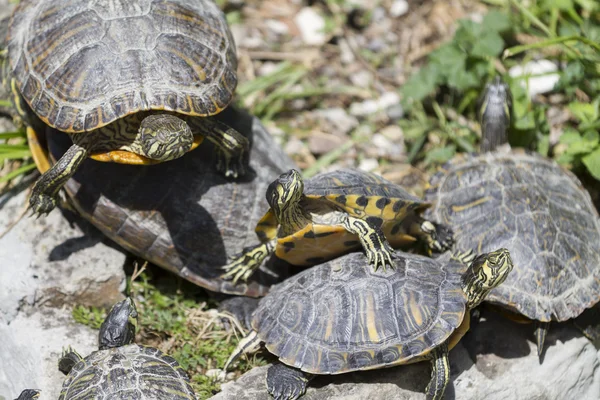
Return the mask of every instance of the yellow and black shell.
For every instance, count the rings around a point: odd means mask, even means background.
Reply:
[[[108,399],[117,400],[135,399],[146,400],[164,399],[175,400],[195,400],[196,396],[189,383],[189,377],[176,360],[157,349],[134,344],[103,350],[96,351],[77,363],[70,372],[63,384],[59,400],[91,399],[98,400]]]
[[[409,193],[401,187],[377,175],[355,169],[342,169],[317,175],[304,181],[304,202],[320,203],[329,208],[345,212],[352,216],[366,220],[373,226],[379,227],[392,247],[397,248],[407,247],[417,240],[404,231],[402,223],[406,217],[424,212],[431,204]],[[288,236],[279,238],[275,252],[277,257],[294,265],[303,266],[313,265],[323,262],[360,247],[360,243],[357,236],[347,231],[341,226],[323,225],[316,223],[310,223],[302,229]],[[257,225],[256,232],[260,239],[264,240],[275,237],[277,233],[278,223],[273,213],[270,209]]]
[[[461,286],[461,276],[467,267],[445,253],[437,259],[397,251],[394,256],[395,269],[373,271],[362,253],[352,253],[306,270],[273,287],[268,295],[262,299],[253,315],[252,326],[269,351],[277,356],[284,363],[312,374],[335,374],[386,367],[422,361],[432,349],[449,340],[449,348],[453,347],[468,329],[469,318],[464,318],[466,314],[466,296]]]
[[[456,247],[460,251],[471,249],[480,254],[503,246],[509,250],[514,263],[513,271],[502,285],[492,290],[486,301],[500,305],[533,320],[545,322],[572,319],[600,301],[600,218],[589,195],[575,175],[551,161],[532,152],[499,150],[495,152],[458,157],[447,164],[431,180],[425,198],[436,204],[425,214],[431,219],[451,227],[454,231]]]
[[[8,40],[9,68],[17,89],[35,114],[48,125],[64,132],[75,133],[94,130],[130,114],[146,110],[165,110],[192,116],[207,116],[217,114],[231,102],[237,83],[237,61],[234,41],[223,14],[212,0],[146,0],[134,1],[122,0],[100,1],[84,0],[46,1],[22,0],[14,11],[9,28]]]

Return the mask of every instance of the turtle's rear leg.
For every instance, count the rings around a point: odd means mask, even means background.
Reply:
[[[47,171],[34,184],[29,202],[33,212],[40,215],[47,214],[53,210],[56,206],[58,198],[58,193],[65,184],[75,173],[81,164],[88,156],[88,150],[83,146],[74,143],[60,159]]]
[[[217,170],[223,173],[226,177],[230,177],[236,178],[245,174],[246,170],[245,165],[246,161],[246,157],[249,151],[249,140],[239,132],[231,127],[215,119],[209,117],[207,118],[202,118],[198,124],[194,124],[194,127],[217,147]]]
[[[68,375],[74,366],[83,359],[76,351],[69,347],[68,349],[64,350],[60,359],[59,358],[58,366],[59,370],[66,375]]]
[[[281,363],[275,363],[268,370],[266,380],[268,393],[273,396],[275,400],[294,400],[299,398],[306,392],[306,388],[311,376],[297,369],[293,368]]]
[[[224,274],[220,277],[227,280],[232,279],[234,284],[239,280],[247,281],[257,268],[258,269],[266,257],[273,253],[276,243],[276,238],[267,242],[258,245],[245,248],[240,255],[235,258],[232,262],[222,267],[223,270],[228,271]]]
[[[431,355],[432,370],[431,379],[426,389],[426,400],[442,400],[445,390],[450,378],[450,369],[448,355],[448,348],[446,343],[444,343],[431,351],[430,357]]]
[[[421,217],[408,220],[409,228],[409,234],[419,239],[426,247],[429,252],[441,253],[451,248],[454,244],[453,231],[448,226],[427,220]]]

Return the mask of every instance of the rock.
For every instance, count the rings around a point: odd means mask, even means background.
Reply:
[[[340,136],[344,136],[359,125],[358,121],[355,117],[351,116],[342,108],[337,107],[333,108],[316,110],[317,115],[324,120],[326,125],[324,129],[331,129],[330,133]]]
[[[65,376],[57,369],[57,362],[62,352],[63,347],[71,346],[83,356],[97,349],[98,343],[98,332],[75,322],[68,308],[34,307],[24,306],[10,323],[0,321],[0,352],[1,356],[0,367],[0,399],[14,399],[24,388],[33,388],[42,390],[40,399],[58,399]]]
[[[375,113],[379,111],[386,110],[390,107],[397,105],[400,101],[399,95],[394,92],[384,92],[380,98],[376,99],[372,99],[366,100],[362,102],[355,102],[350,105],[350,114],[356,116],[367,116]]]
[[[538,94],[542,94],[552,91],[560,78],[558,71],[558,67],[553,61],[543,60],[532,61],[522,66],[521,65],[517,65],[509,69],[509,75],[514,78],[521,77],[527,77],[521,80],[521,86],[527,89],[531,99]],[[540,76],[528,76],[530,75],[542,75]]]
[[[377,160],[373,158],[365,158],[360,161],[360,162],[358,166],[358,169],[368,172],[370,172],[378,168],[379,164]]]
[[[316,10],[310,7],[303,7],[297,14],[294,20],[301,34],[303,41],[306,45],[320,46],[327,42],[327,37],[324,32],[325,26],[325,20]]]
[[[394,0],[389,10],[390,16],[394,18],[400,17],[401,16],[407,13],[409,9],[409,5],[407,1],[405,0]]]
[[[103,243],[104,236],[89,224],[69,212],[57,210],[44,217],[36,219],[25,215],[0,241],[0,257],[2,264],[0,271],[0,319],[9,322],[15,317],[20,306],[24,303],[32,305],[43,304],[59,307],[66,303],[74,303],[97,306],[109,306],[123,297],[121,293],[125,287],[125,276],[123,271],[126,255],[122,252]],[[6,202],[0,211],[0,229],[3,230],[20,215],[26,202],[26,190],[15,196],[10,193],[0,199],[0,203]],[[65,216],[71,219],[70,224]]]
[[[365,69],[361,69],[350,75],[349,78],[353,85],[358,87],[365,88],[369,88],[373,81],[373,74],[369,71]]]
[[[489,311],[484,313],[486,319],[479,322],[450,353],[451,381],[446,391],[445,399],[528,400],[597,399],[600,392],[600,352],[570,324],[553,324],[546,340],[547,347],[543,364],[539,364],[534,343],[530,341],[533,337],[533,326],[517,324]],[[306,395],[300,399],[313,400],[327,400],[397,399],[409,400],[424,399],[424,391],[430,376],[430,364],[421,363],[365,372],[358,372],[334,376],[320,376],[311,381]],[[213,397],[214,400],[266,400],[271,399],[265,388],[266,366],[253,369],[242,376],[236,381],[222,385],[222,392]]]
[[[308,142],[308,147],[311,152],[316,155],[324,154],[342,145],[347,139],[331,134],[320,132],[315,132],[310,135]]]

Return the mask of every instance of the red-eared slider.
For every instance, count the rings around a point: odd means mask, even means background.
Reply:
[[[223,14],[211,0],[142,0],[133,2],[125,0],[108,1],[72,0],[60,2],[24,0],[19,2],[10,21],[8,36],[8,61],[5,66],[5,83],[11,89],[16,107],[25,120],[35,125],[38,120],[72,136],[73,144],[60,160],[35,183],[30,203],[36,213],[48,213],[55,207],[57,193],[87,157],[129,164],[150,164],[176,159],[206,138],[217,145],[218,156],[217,168],[229,177],[244,173],[243,163],[248,144],[245,138],[233,129],[210,117],[219,113],[231,102],[237,82],[237,63],[235,45]]]
[[[214,153],[212,146],[203,146],[171,162],[148,166],[132,166],[86,160],[65,186],[69,201],[80,214],[121,246],[142,258],[178,274],[187,280],[213,291],[257,297],[266,294],[270,285],[286,277],[286,268],[271,269],[270,265],[263,266],[255,276],[245,284],[232,285],[231,281],[221,279],[221,266],[245,247],[255,242],[254,228],[266,207],[264,193],[273,177],[290,168],[293,164],[257,119],[230,106],[216,117],[243,134],[252,143],[248,172],[244,178],[232,182],[213,169]],[[49,160],[33,131],[29,129],[29,143],[39,168],[43,171],[48,168]],[[46,136],[53,156],[58,160],[69,146],[68,136],[54,133]]]
[[[454,231],[457,250],[463,251],[471,249],[477,252],[486,252],[498,247],[505,247],[510,251],[515,264],[515,270],[503,285],[491,292],[486,301],[502,306],[540,324],[536,334],[538,354],[542,354],[544,338],[550,321],[564,321],[576,317],[600,301],[600,219],[588,193],[574,174],[562,168],[554,162],[539,155],[515,150],[509,151],[506,147],[492,152],[457,157],[444,166],[431,180],[425,198],[435,204],[426,214],[431,219],[450,226]],[[495,135],[505,135],[507,115],[508,88],[501,82],[496,80],[485,93],[482,127],[484,139],[491,143],[501,142]]]
[[[256,227],[256,233],[262,243],[246,249],[243,254],[226,266],[225,278],[233,278],[234,282],[247,279],[269,254],[274,253],[279,258],[293,265],[306,266],[318,264],[362,246],[370,263],[377,269],[391,264],[392,247],[402,247],[419,240],[431,251],[441,252],[452,246],[452,233],[443,226],[432,223],[422,218],[421,213],[431,205],[410,194],[400,187],[376,175],[353,169],[343,169],[318,175],[305,181],[297,170],[291,170],[278,177],[267,189],[266,198],[270,208]]]
[[[134,344],[136,320],[138,315],[133,301],[128,298],[113,306],[109,314],[101,326],[99,334],[99,349],[84,358],[71,349],[63,353],[58,365],[61,372],[66,374],[59,400],[91,399],[98,400],[126,400],[130,399],[151,400],[163,399],[176,400],[195,400],[196,396],[189,383],[189,378],[176,360],[157,349]]]
[[[339,374],[353,371],[374,369],[430,360],[433,368],[432,378],[426,390],[429,399],[441,399],[449,379],[448,352],[469,328],[468,311],[479,304],[491,289],[501,284],[512,269],[510,255],[504,248],[474,257],[470,254],[454,257],[448,252],[435,259],[407,253],[394,252],[394,269],[373,271],[362,253],[352,253],[304,271],[273,287],[268,295],[262,299],[252,316],[252,330],[238,345],[225,365],[224,370],[245,351],[261,343],[283,363],[270,367],[267,374],[267,389],[277,399],[295,399],[303,395],[310,374]]]
[[[33,400],[38,399],[40,395],[40,391],[39,390],[31,389],[26,389],[21,392],[21,393],[17,399],[14,400]]]

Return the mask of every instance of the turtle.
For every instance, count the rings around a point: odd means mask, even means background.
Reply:
[[[297,399],[305,392],[308,381],[313,375],[340,374],[354,371],[376,369],[430,360],[433,370],[430,382],[426,390],[428,399],[441,399],[449,379],[448,352],[469,329],[469,310],[477,306],[491,289],[501,284],[513,269],[509,252],[505,249],[498,250],[476,256],[472,253],[455,254],[448,251],[436,258],[397,251],[393,254],[394,269],[373,271],[362,253],[352,253],[298,273],[280,284],[273,286],[269,294],[260,300],[258,307],[252,314],[252,329],[239,343],[224,366],[224,372],[243,353],[262,344],[279,359],[280,363],[272,365],[267,372],[267,390],[277,399]]]
[[[197,146],[206,138],[216,145],[217,159],[216,168],[227,177],[237,178],[245,173],[244,166],[249,144],[242,134],[212,117],[230,105],[237,83],[237,59],[234,41],[224,15],[212,0],[166,0],[115,1],[69,0],[58,7],[51,1],[22,0],[15,9],[9,22],[3,80],[10,90],[14,104],[25,123],[37,127],[44,124],[69,134],[73,141],[72,147],[34,184],[30,205],[35,214],[48,214],[56,205],[58,191],[88,157],[98,160],[137,165],[159,163],[176,159]]]
[[[39,398],[40,396],[40,390],[34,389],[26,389],[21,392],[21,393],[17,399],[14,400],[34,400]]]
[[[243,253],[224,267],[223,278],[232,279],[234,283],[240,280],[245,281],[268,255],[274,253],[279,259],[296,266],[306,266],[315,265],[362,246],[375,270],[391,264],[392,248],[407,246],[419,240],[431,251],[442,252],[452,246],[452,233],[445,226],[433,223],[421,217],[422,212],[431,205],[396,185],[375,174],[351,168],[345,168],[319,174],[305,181],[297,170],[292,169],[282,174],[269,185],[266,192],[266,198],[270,208],[256,226],[256,233],[261,243],[247,248]]]
[[[254,228],[261,217],[266,202],[263,195],[273,176],[295,166],[276,143],[257,118],[232,105],[215,117],[239,131],[252,143],[247,175],[232,182],[213,169],[214,152],[211,146],[203,146],[171,162],[145,166],[135,166],[100,162],[90,159],[84,161],[79,169],[65,185],[66,198],[65,205],[87,220],[120,246],[134,254],[213,292],[254,297],[264,296],[271,285],[285,278],[290,268],[280,265],[276,267],[266,263],[254,277],[244,284],[233,285],[231,281],[220,278],[222,271],[219,267],[226,264],[227,260],[255,241]],[[48,127],[49,135],[27,127],[28,142],[37,165],[42,173],[70,147],[69,137]]]
[[[515,264],[515,270],[501,287],[494,289],[485,301],[499,307],[505,314],[520,322],[537,322],[535,334],[538,354],[541,362],[546,334],[551,321],[564,321],[578,317],[585,310],[599,303],[600,295],[600,219],[589,194],[575,175],[548,158],[522,149],[511,149],[506,142],[510,116],[510,91],[503,81],[497,78],[483,91],[482,127],[483,141],[490,144],[482,154],[459,155],[447,163],[431,178],[424,199],[434,204],[424,215],[437,222],[449,225],[454,232],[457,251],[485,252],[498,247],[509,248]],[[592,326],[586,332],[595,332]]]
[[[99,337],[99,349],[84,358],[71,348],[64,351],[58,363],[59,370],[67,375],[58,400],[82,399],[81,398],[100,400],[106,399],[123,400],[132,398],[152,400],[157,399],[184,400],[196,400],[196,396],[189,383],[189,377],[176,360],[155,348],[134,344],[135,330],[138,314],[133,300],[128,297],[113,306],[100,328]]]

